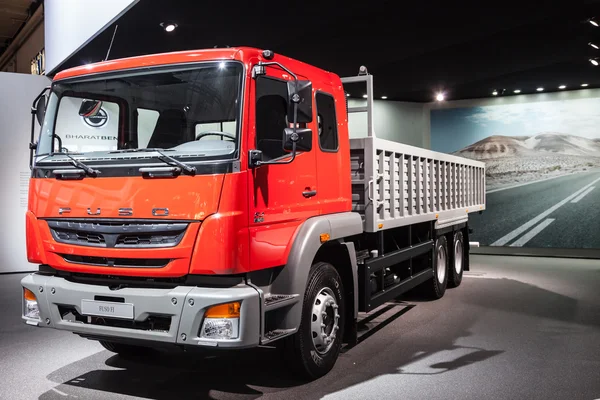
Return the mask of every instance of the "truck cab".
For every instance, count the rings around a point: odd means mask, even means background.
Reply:
[[[348,135],[345,96],[338,76],[280,55],[249,48],[233,48],[171,53],[105,62],[76,68],[57,73],[49,92],[39,140],[35,147],[26,219],[28,260],[40,265],[40,272],[23,279],[23,286],[38,298],[39,313],[24,317],[27,323],[72,331],[86,337],[99,339],[113,350],[121,343],[150,344],[154,342],[216,347],[252,347],[295,332],[297,325],[264,321],[265,308],[271,305],[283,310],[300,303],[297,293],[284,293],[272,301],[263,289],[271,284],[273,270],[286,265],[299,228],[307,219],[321,215],[349,212],[351,208]],[[292,128],[295,110],[298,130],[297,151],[285,140]],[[302,94],[298,108],[290,99],[293,94]],[[293,93],[296,82],[303,86],[301,92]],[[250,273],[271,270],[252,279]]]

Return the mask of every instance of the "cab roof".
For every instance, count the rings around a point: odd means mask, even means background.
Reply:
[[[204,49],[154,54],[111,60],[79,66],[62,71],[55,75],[54,81],[100,73],[138,68],[179,64],[194,62],[224,60],[237,60],[247,65],[250,61],[268,61],[262,55],[263,50],[249,47],[233,47],[235,48]],[[324,80],[330,82],[335,81],[336,75],[300,61],[275,53],[273,61],[278,61],[298,74],[314,80]]]

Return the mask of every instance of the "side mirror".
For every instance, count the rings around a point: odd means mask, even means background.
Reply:
[[[293,124],[294,116],[294,106],[296,103],[294,100],[295,96],[297,100],[297,114],[296,123],[307,123],[312,122],[313,117],[312,108],[312,83],[307,80],[297,80],[297,91],[296,89],[296,81],[287,81],[288,95],[288,109],[287,113],[289,122]]]
[[[37,101],[34,106],[36,119],[38,123],[40,126],[42,125],[46,109],[46,96],[42,95]]]
[[[84,99],[81,104],[80,107],[79,111],[79,115],[85,117],[92,117],[96,115],[100,109],[102,105],[102,102],[97,100],[92,100]]]
[[[284,131],[283,145],[283,149],[287,151],[292,151],[294,141],[295,141],[297,151],[312,151],[312,130],[309,128],[297,128],[295,133],[297,137],[294,139],[294,130],[291,128],[285,128]]]

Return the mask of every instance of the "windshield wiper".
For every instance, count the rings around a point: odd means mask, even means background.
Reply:
[[[93,177],[98,177],[96,176],[102,172],[100,171],[95,169],[74,158],[69,154],[65,152],[55,152],[50,154],[51,155],[63,155],[69,158],[70,159],[70,163],[76,167],[82,169],[86,174],[87,175]]]
[[[109,153],[120,153],[151,152],[157,152],[165,159],[179,167],[186,172],[193,176],[196,174],[196,167],[186,164],[164,153],[165,149],[157,148],[139,148],[137,149],[124,149],[112,151]],[[169,164],[166,160],[165,163]]]

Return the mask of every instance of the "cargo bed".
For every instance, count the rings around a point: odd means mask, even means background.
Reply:
[[[485,209],[485,167],[484,163],[373,137],[350,140],[351,157],[353,211],[362,214],[366,232],[373,232],[437,219],[436,227],[440,228],[466,221],[468,213],[477,212]]]
[[[485,210],[485,163],[382,139],[376,137],[374,130],[373,111],[373,75],[360,75],[341,79],[344,84],[366,83],[366,102],[364,106],[348,107],[348,113],[366,113],[367,123],[367,131],[352,135],[361,138],[350,139],[352,184],[352,197],[353,211],[360,213],[363,219],[365,232],[375,232],[435,220],[435,228],[440,229],[467,221],[469,213]]]

